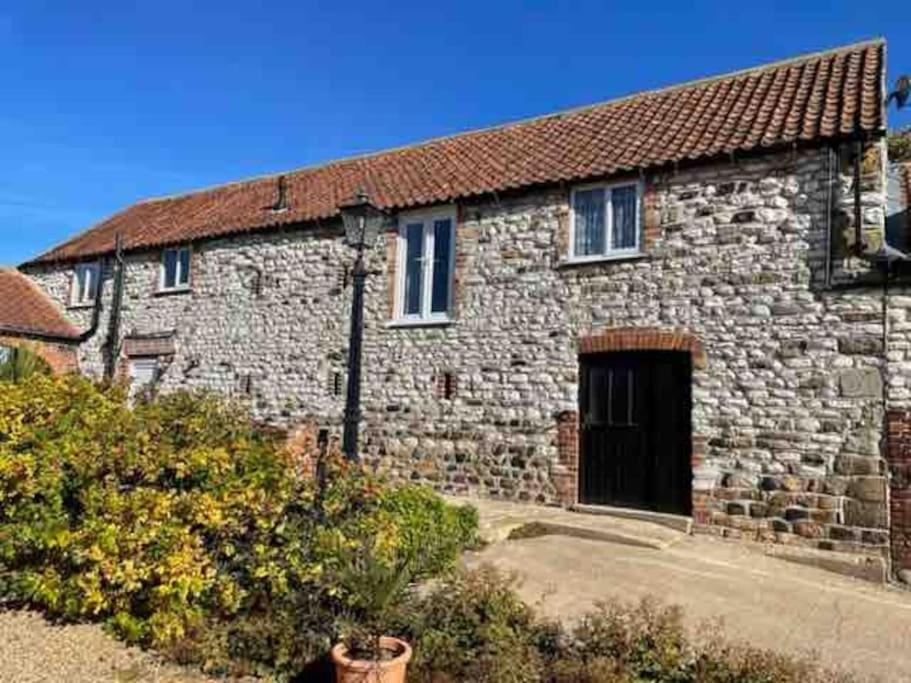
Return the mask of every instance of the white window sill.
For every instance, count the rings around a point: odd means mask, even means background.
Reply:
[[[192,288],[189,286],[185,286],[183,287],[178,287],[166,289],[161,289],[157,290],[154,294],[156,296],[168,296],[184,294],[188,294],[192,292]]]
[[[647,258],[648,254],[644,252],[638,251],[636,252],[625,252],[603,255],[565,258],[557,264],[557,268],[580,266],[595,264],[629,261],[634,261]]]
[[[437,327],[447,327],[455,324],[454,320],[450,318],[428,318],[426,319],[399,319],[387,322],[385,326],[387,329],[406,328]]]
[[[66,307],[72,310],[87,309],[94,308],[96,302],[92,301],[85,302],[71,303]]]

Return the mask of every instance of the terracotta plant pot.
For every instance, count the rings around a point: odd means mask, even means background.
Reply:
[[[331,656],[335,666],[336,676],[336,683],[405,683],[407,665],[412,656],[412,649],[408,643],[397,638],[382,636],[380,640],[380,647],[384,650],[395,654],[392,658],[383,661],[363,660],[353,659],[348,656],[348,647],[343,643],[338,644],[331,650]]]

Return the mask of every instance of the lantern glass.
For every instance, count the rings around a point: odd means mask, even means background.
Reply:
[[[384,213],[370,201],[368,195],[362,191],[353,198],[339,207],[344,223],[346,239],[348,245],[359,248],[370,248],[376,243],[384,218]]]

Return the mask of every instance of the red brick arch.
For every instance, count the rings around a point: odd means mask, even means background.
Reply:
[[[617,351],[645,350],[650,351],[682,351],[691,353],[693,367],[699,369],[706,368],[707,359],[703,344],[696,336],[688,332],[663,330],[651,327],[620,327],[596,331],[580,337],[579,344],[579,354],[587,354]]]

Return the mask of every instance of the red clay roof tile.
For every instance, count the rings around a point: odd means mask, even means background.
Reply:
[[[795,143],[882,132],[884,128],[883,95],[884,41],[875,40],[714,78],[631,96],[584,108],[295,171],[285,174],[290,209],[279,214],[269,210],[278,192],[276,177],[254,179],[173,197],[139,202],[34,260],[38,262],[79,259],[112,251],[116,234],[122,232],[127,250],[334,217],[339,204],[363,187],[384,209],[402,209],[542,183],[579,180],[678,162]]]
[[[50,299],[32,280],[15,269],[0,269],[0,334],[29,335],[75,338],[79,331],[69,322]]]

